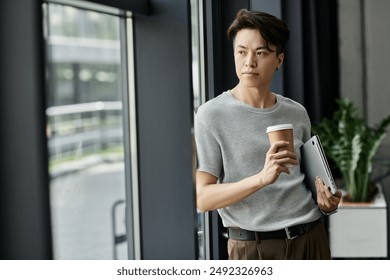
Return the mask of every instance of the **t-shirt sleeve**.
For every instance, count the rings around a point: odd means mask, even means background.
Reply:
[[[218,140],[216,136],[216,132],[212,125],[210,125],[210,120],[208,120],[198,111],[195,117],[195,140],[196,144],[197,166],[197,171],[201,171],[206,172],[216,177],[216,178],[220,178],[222,167],[222,158],[221,149]]]

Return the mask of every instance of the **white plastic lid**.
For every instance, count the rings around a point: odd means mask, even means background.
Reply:
[[[267,128],[266,132],[268,133],[274,131],[290,129],[293,129],[293,125],[291,124],[278,124],[280,125],[276,125],[267,127]]]

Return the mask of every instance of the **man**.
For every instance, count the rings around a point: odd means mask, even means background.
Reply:
[[[280,68],[284,59],[283,49],[289,38],[289,31],[284,22],[266,13],[240,10],[227,32],[228,38],[233,40],[234,56],[236,72],[239,82],[234,88],[207,102],[198,109],[195,120],[195,132],[198,166],[196,177],[197,203],[198,209],[204,212],[217,209],[229,234],[228,249],[229,259],[330,259],[330,252],[325,229],[320,220],[321,212],[329,214],[336,210],[341,196],[340,191],[333,197],[320,178],[315,182],[318,194],[317,203],[313,200],[311,192],[304,184],[304,176],[300,168],[300,148],[310,137],[311,125],[306,111],[303,106],[287,98],[270,91],[269,88],[274,72]],[[292,122],[294,129],[294,153],[282,149],[289,143],[281,140],[270,145],[267,137],[266,130],[267,126]]]

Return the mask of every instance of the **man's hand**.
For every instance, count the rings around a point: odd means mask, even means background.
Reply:
[[[278,141],[273,143],[267,153],[265,162],[263,170],[259,174],[262,179],[264,185],[268,185],[274,183],[282,172],[289,174],[291,174],[287,166],[296,165],[299,163],[296,159],[295,154],[285,149],[289,143],[285,141]]]
[[[342,194],[339,190],[333,196],[332,194],[329,190],[328,186],[326,186],[321,178],[317,176],[315,183],[316,188],[317,192],[317,203],[320,209],[325,212],[331,212],[335,210],[337,208],[341,198]]]

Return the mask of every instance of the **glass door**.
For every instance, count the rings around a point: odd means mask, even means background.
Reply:
[[[50,190],[54,259],[129,259],[129,234],[128,230],[130,218],[127,209],[132,205],[126,205],[130,200],[125,190],[130,175],[126,152],[129,144],[127,122],[128,104],[127,99],[127,77],[123,71],[127,60],[124,49],[123,22],[124,18],[111,13],[49,2],[45,6],[45,25],[47,57],[47,142],[49,154]]]

